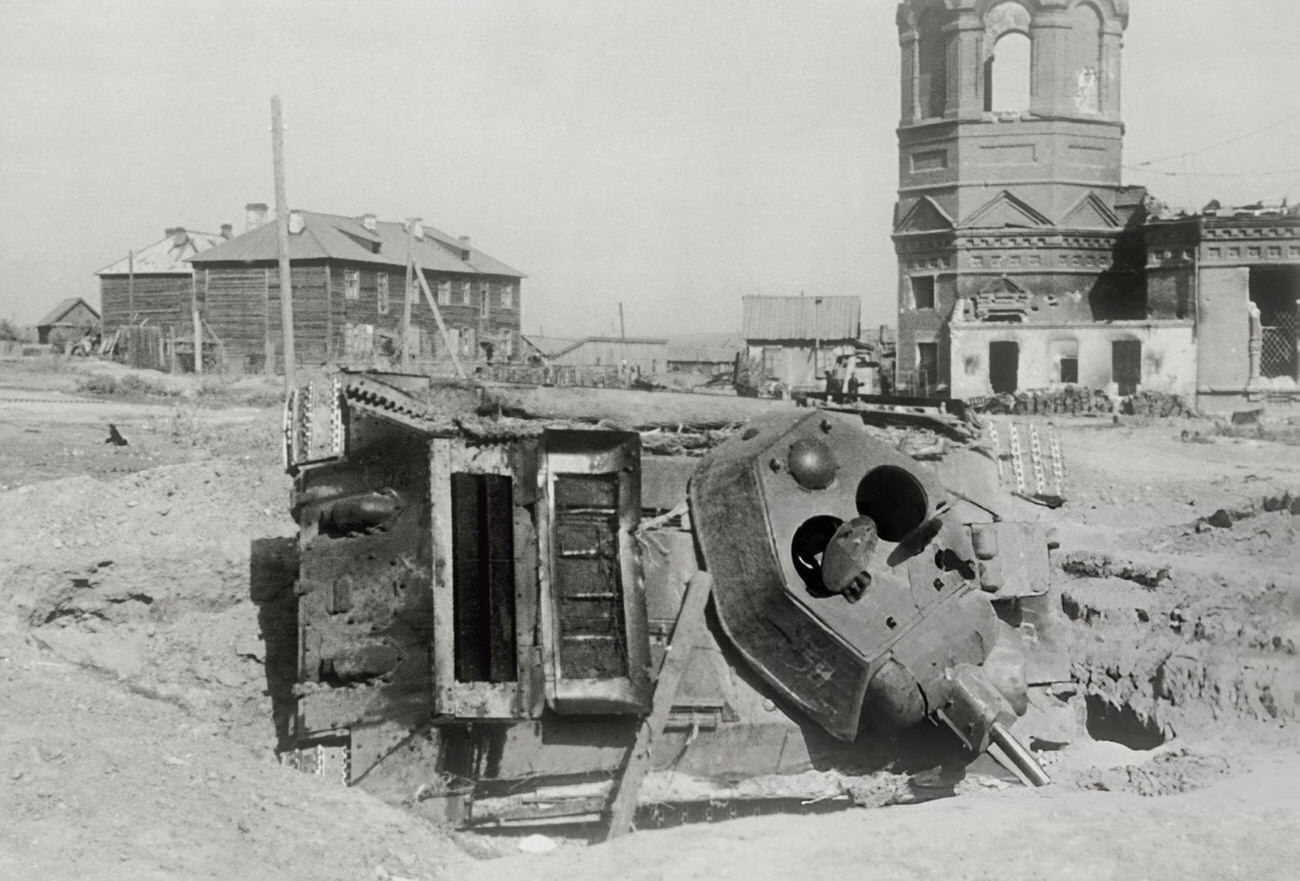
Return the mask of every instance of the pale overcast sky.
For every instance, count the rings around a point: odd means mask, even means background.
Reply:
[[[742,294],[857,294],[864,300],[864,324],[893,323],[895,280],[889,229],[897,179],[895,126],[899,115],[898,50],[893,0],[375,0],[368,2],[76,2],[0,0],[0,316],[30,323],[65,295],[99,303],[96,270],[160,239],[168,226],[215,232],[224,221],[242,231],[245,202],[273,202],[268,98],[278,92],[285,103],[289,202],[296,208],[397,220],[415,214],[529,274],[523,288],[524,330],[558,336],[614,332],[622,300],[629,335],[738,329]],[[1300,3],[1295,0],[1134,0],[1123,60],[1127,164],[1168,159],[1126,176],[1177,206],[1300,194]],[[1222,147],[1216,144],[1269,125],[1271,129]]]

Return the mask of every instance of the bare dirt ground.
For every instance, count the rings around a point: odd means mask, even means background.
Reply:
[[[1057,577],[1075,636],[1075,675],[1088,699],[1093,740],[1042,755],[1057,782],[1044,790],[986,789],[927,804],[800,817],[774,816],[637,833],[610,845],[584,847],[570,840],[546,855],[519,854],[516,839],[447,833],[365,794],[277,766],[257,601],[248,573],[251,542],[291,536],[274,388],[256,381],[188,387],[118,379],[112,398],[89,395],[91,366],[38,369],[0,365],[0,870],[0,878],[83,879],[213,878],[358,879],[383,878],[770,878],[834,873],[863,878],[1292,878],[1300,861],[1300,738],[1296,738],[1300,685],[1300,545],[1286,493],[1300,494],[1300,446],[1217,434],[1209,420],[1114,423],[1097,419],[1057,420],[1070,470],[1069,504],[1050,515],[1060,534]],[[109,421],[130,441],[124,448],[104,443]]]

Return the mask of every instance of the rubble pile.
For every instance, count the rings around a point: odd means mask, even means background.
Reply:
[[[1123,399],[1119,410],[1124,414],[1129,415],[1159,417],[1188,417],[1196,415],[1194,410],[1180,395],[1162,392],[1142,390],[1136,394]]]
[[[1029,390],[998,394],[984,398],[968,400],[968,405],[976,412],[994,415],[1004,414],[1019,415],[1093,415],[1114,413],[1115,403],[1102,391],[1071,385],[1057,389]]]

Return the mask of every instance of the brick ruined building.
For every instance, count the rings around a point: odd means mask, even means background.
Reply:
[[[1231,212],[1171,218],[1140,189],[1122,184],[1121,47],[1129,12],[1127,0],[905,0],[897,16],[902,51],[899,192],[893,236],[898,259],[899,387],[904,392],[963,397],[1076,383],[1122,395],[1148,388],[1232,404],[1263,389],[1296,384],[1295,307],[1300,250],[1295,211]],[[1216,238],[1256,238],[1258,244],[1229,248],[1209,243]],[[1252,301],[1264,315],[1252,319]]]

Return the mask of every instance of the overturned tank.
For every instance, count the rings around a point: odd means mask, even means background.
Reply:
[[[994,463],[973,452],[936,472],[871,435],[858,416],[789,407],[763,414],[699,456],[646,454],[639,433],[537,421],[459,416],[438,402],[427,378],[389,374],[346,374],[298,389],[287,403],[285,435],[293,514],[299,526],[293,687],[283,724],[284,760],[442,819],[471,825],[579,821],[701,805],[816,797],[806,789],[809,772],[916,771],[970,761],[986,750],[1027,784],[1048,780],[1026,745],[1025,717],[1063,709],[1050,690],[1069,678],[1049,583],[1049,537],[1037,522],[1010,520],[1011,501],[986,477]]]

